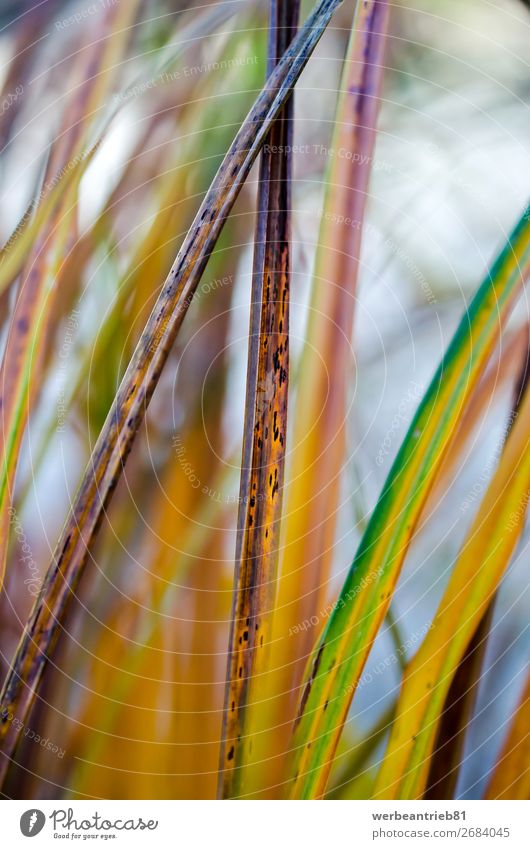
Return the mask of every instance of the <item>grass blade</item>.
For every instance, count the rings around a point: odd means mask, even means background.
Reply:
[[[44,4],[38,4],[29,9],[23,19],[18,21],[14,37],[13,57],[3,83],[1,94],[3,98],[13,92],[20,96],[14,99],[9,109],[3,109],[0,113],[0,155],[4,153],[11,137],[12,130],[18,116],[22,100],[22,96],[28,84],[36,45],[46,38],[45,29],[60,5],[60,0],[49,0]]]
[[[37,239],[21,278],[20,290],[12,317],[0,374],[0,406],[2,413],[0,424],[0,588],[3,583],[6,561],[13,485],[20,447],[35,392],[47,334],[47,320],[65,255],[72,237],[75,223],[78,181],[58,201],[56,208]],[[63,119],[63,130],[52,149],[45,180],[52,180],[54,174],[68,169],[70,163],[79,161],[86,146],[92,112],[108,90],[116,64],[127,42],[127,29],[122,27],[133,19],[136,2],[126,7],[114,7],[107,13],[104,24],[111,29],[108,38],[97,41],[82,59],[77,72],[84,85],[82,92],[75,92]],[[100,68],[99,73],[93,74],[93,67]]]
[[[295,750],[290,791],[293,797],[312,798],[323,794],[336,747],[355,690],[371,647],[390,602],[414,529],[456,426],[459,415],[478,380],[530,268],[530,212],[527,208],[497,260],[473,299],[420,405],[394,463],[361,542],[338,600],[311,658],[293,739]]]
[[[502,393],[506,385],[514,385],[524,366],[523,358],[528,357],[529,326],[525,324],[519,328],[506,340],[503,335],[502,341],[489,362],[486,370],[462,414],[453,439],[448,447],[443,466],[423,509],[420,523],[426,522],[446,492],[457,471],[459,465],[465,458],[465,451],[472,439],[476,437],[477,428],[482,424],[497,395]]]
[[[250,320],[247,382],[238,521],[233,609],[228,654],[227,677],[220,760],[220,795],[225,798],[237,797],[244,785],[252,740],[252,708],[257,695],[256,679],[263,672],[269,648],[271,619],[276,586],[286,446],[289,363],[289,333],[291,158],[292,134],[293,101],[291,97],[273,125],[260,164],[258,214],[256,230]],[[299,3],[271,0],[268,73],[272,71],[294,36],[298,19]]]
[[[45,182],[37,198],[33,200],[12,234],[0,251],[0,295],[8,288],[20,271],[26,257],[43,225],[48,219],[61,197],[82,174],[98,149],[105,133],[116,116],[125,106],[137,87],[142,88],[146,81],[142,75],[129,84],[116,96],[114,107],[105,118],[95,141],[84,151],[80,151],[76,157],[72,157],[65,170],[55,174]],[[149,79],[153,79],[173,67],[176,61],[199,41],[212,33],[218,25],[231,18],[237,12],[237,4],[223,3],[208,8],[184,27],[177,30],[176,36],[178,40],[176,45],[172,43],[166,46],[154,67],[149,73]],[[129,3],[131,9],[125,10],[124,15],[130,14],[134,5]],[[27,30],[27,23],[25,19],[23,26]],[[108,7],[112,11],[114,3]]]
[[[295,627],[317,615],[327,601],[341,478],[345,460],[345,417],[352,366],[351,343],[363,220],[375,140],[389,7],[387,0],[371,0],[356,7],[341,84],[332,149],[352,151],[351,157],[332,157],[316,258],[306,346],[302,355],[285,515],[285,544],[282,550],[277,615],[275,619],[272,666],[276,670],[275,687],[279,695],[275,709],[276,739],[282,738],[285,750],[296,711],[298,692],[308,655],[315,640],[315,631]]]
[[[304,629],[299,625],[313,620],[328,599],[330,571],[339,500],[340,482],[345,460],[345,418],[352,367],[351,346],[362,226],[375,139],[388,13],[388,2],[370,2],[356,7],[340,85],[331,150],[352,152],[349,157],[331,156],[315,260],[306,340],[301,358],[293,421],[293,440],[289,456],[277,602],[273,622],[270,673],[267,677],[260,730],[255,739],[256,759],[269,776],[260,783],[279,788],[282,781],[305,663],[320,628]]]
[[[460,662],[452,681],[441,714],[441,719],[434,749],[436,755],[431,760],[424,798],[431,799],[454,799],[464,749],[466,733],[473,716],[487,644],[494,613],[495,600],[494,596],[471,639],[465,655]],[[519,413],[519,409],[528,382],[528,329],[526,325],[522,328],[526,343],[520,373],[517,381],[514,400],[508,426],[508,430]],[[505,359],[509,359],[509,347],[498,366],[499,370]]]
[[[228,576],[219,552],[224,551],[224,532],[218,520],[227,506],[208,497],[190,484],[179,461],[164,464],[164,484],[153,496],[148,523],[139,546],[139,562],[150,565],[134,584],[134,596],[116,598],[117,620],[133,620],[125,636],[120,626],[106,625],[91,663],[90,678],[98,681],[97,691],[88,693],[82,720],[96,733],[83,743],[85,759],[91,763],[89,769],[81,757],[74,783],[80,792],[90,795],[132,795],[136,798],[163,793],[173,798],[213,798],[215,794],[223,692],[220,656],[207,648],[226,642],[229,607]],[[205,435],[205,419],[209,433],[216,430],[220,419],[224,394],[224,355],[232,287],[226,286],[213,297],[200,301],[200,325],[208,325],[208,348],[219,353],[214,372],[208,376],[210,357],[194,373],[195,379],[186,403],[186,420],[179,428],[179,443],[199,480],[216,483],[216,492],[225,472],[218,462]],[[215,388],[205,411],[201,404],[205,379]],[[143,769],[130,775],[126,768],[133,758]],[[224,273],[218,252],[211,258],[217,272]],[[232,219],[223,233],[234,229]],[[190,526],[190,515],[199,523]]]
[[[517,418],[509,435],[498,466],[467,536],[430,629],[417,653],[407,668],[398,702],[396,718],[376,785],[375,797],[417,799],[423,796],[436,735],[446,697],[461,660],[495,592],[523,530],[530,480],[530,393],[526,393]]]
[[[267,82],[233,142],[201,206],[164,285],[126,372],[90,460],[43,584],[41,592],[24,631],[2,693],[0,713],[3,761],[0,767],[0,780],[4,776],[17,744],[43,674],[46,661],[56,644],[61,623],[80,579],[87,557],[88,550],[97,532],[169,353],[205,267],[226,219],[275,118],[282,107],[341,0],[320,0]],[[17,729],[7,721],[10,713],[22,720]]]

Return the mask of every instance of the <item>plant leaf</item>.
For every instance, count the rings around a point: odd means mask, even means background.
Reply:
[[[493,617],[496,595],[490,602],[471,639],[468,647],[456,670],[443,707],[435,745],[436,756],[431,758],[424,799],[454,799],[465,742],[466,733],[473,716],[484,659]],[[524,355],[516,385],[514,399],[508,425],[508,432],[519,412],[519,408],[528,382],[528,326],[523,324]],[[508,370],[513,370],[513,364],[510,358],[510,346],[507,345],[505,353],[496,369],[488,369],[498,374],[508,360]],[[482,382],[469,405],[466,414],[470,412],[471,406],[478,407],[478,394],[486,381],[486,377]],[[463,429],[465,414],[458,432]],[[518,342],[518,335],[511,341]],[[486,391],[486,397],[490,394]]]
[[[337,152],[331,158],[315,261],[306,340],[300,363],[292,446],[289,456],[289,472],[284,519],[285,539],[282,549],[278,596],[273,626],[271,667],[274,671],[265,708],[273,734],[264,734],[261,745],[271,771],[270,784],[278,783],[284,765],[305,664],[320,628],[300,628],[301,623],[312,622],[328,601],[334,537],[338,513],[341,476],[345,463],[345,423],[348,392],[353,369],[351,344],[363,221],[374,149],[389,11],[387,0],[357,4],[341,81],[331,149]],[[338,151],[348,151],[350,156],[339,156]]]
[[[506,443],[497,468],[466,538],[439,606],[431,628],[405,674],[388,748],[379,773],[374,797],[417,799],[423,795],[435,739],[446,697],[459,665],[508,565],[523,529],[530,486],[530,393],[526,393]]]
[[[461,412],[481,374],[530,268],[530,212],[527,208],[465,314],[431,383],[422,400],[392,467],[325,630],[311,657],[293,740],[294,754],[290,790],[293,797],[312,798],[322,795],[348,709],[371,647],[389,604],[415,527],[429,491],[433,484]]]
[[[248,365],[236,551],[234,595],[227,665],[227,675],[219,774],[219,794],[224,798],[237,797],[248,784],[247,776],[252,738],[252,705],[258,698],[259,676],[264,671],[270,643],[270,629],[276,586],[286,447],[289,364],[289,292],[290,288],[291,154],[293,109],[291,97],[273,125],[260,161],[259,191],[250,315]],[[300,3],[272,0],[270,15],[268,75],[295,35]]]

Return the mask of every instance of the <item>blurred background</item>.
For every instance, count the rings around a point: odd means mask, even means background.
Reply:
[[[101,143],[84,170],[74,211],[75,236],[66,238],[41,304],[47,342],[33,362],[31,403],[15,481],[6,584],[0,602],[0,664],[4,677],[94,443],[158,291],[218,165],[265,78],[268,4],[241,0],[224,3],[139,2],[129,22],[119,1],[4,3],[0,7],[0,162],[2,243],[8,242],[32,201],[53,191],[47,176],[51,144],[62,138],[64,120],[89,79],[94,47],[113,27],[128,34],[109,60],[97,106],[88,113],[85,152],[101,137]],[[206,270],[102,528],[44,693],[19,757],[31,766],[11,770],[9,794],[18,797],[204,798],[214,796],[233,574],[258,168],[253,169]],[[529,9],[520,1],[401,0],[392,4],[381,108],[363,234],[351,351],[351,376],[346,423],[347,442],[328,600],[334,599],[410,419],[473,293],[527,201],[530,170]],[[402,574],[392,609],[398,635],[383,627],[353,703],[343,745],[363,735],[390,704],[400,681],[400,659],[411,656],[428,628],[463,537],[494,467],[509,414],[512,390],[509,374],[499,368],[490,400],[445,488],[431,499]],[[306,332],[313,266],[329,158],[349,154],[331,148],[335,107],[354,4],[344,0],[295,90],[290,409],[297,393],[297,366]],[[479,798],[501,745],[505,725],[520,696],[530,646],[526,536],[497,597],[485,667],[458,787],[460,798]],[[524,296],[501,343],[515,354],[528,309]],[[3,346],[15,294],[9,289],[0,298]],[[74,166],[62,163],[63,180]],[[36,733],[52,746],[35,744]]]

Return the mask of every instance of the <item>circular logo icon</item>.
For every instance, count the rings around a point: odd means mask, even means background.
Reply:
[[[45,815],[41,810],[35,809],[30,809],[23,813],[20,819],[20,829],[23,835],[27,837],[32,837],[40,833],[45,824],[46,819]]]

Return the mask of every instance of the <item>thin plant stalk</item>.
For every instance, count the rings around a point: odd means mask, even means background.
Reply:
[[[285,465],[289,368],[289,332],[291,165],[293,102],[291,97],[273,125],[260,162],[259,190],[250,317],[247,383],[236,551],[234,598],[227,666],[227,677],[220,759],[220,796],[228,798],[238,795],[245,785],[245,771],[248,767],[252,742],[252,703],[259,698],[259,677],[265,669],[269,649],[271,621],[276,585]],[[270,13],[268,74],[272,71],[294,36],[298,20],[299,4],[288,0],[271,0]]]

